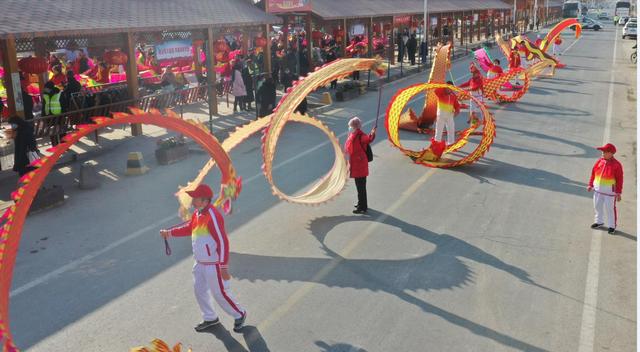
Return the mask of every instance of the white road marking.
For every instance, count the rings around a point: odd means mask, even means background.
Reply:
[[[603,233],[598,230],[593,230],[588,260],[587,273],[585,287],[585,294],[583,308],[578,352],[592,352],[594,349],[594,343],[596,324],[596,315],[598,296],[599,275],[601,248],[601,244]],[[603,139],[603,144],[607,143],[610,137],[611,131],[611,125],[613,110],[614,80],[615,73],[614,68],[616,60],[618,31],[616,27],[614,43],[613,55],[609,88],[608,104]]]
[[[577,38],[571,45],[570,45],[563,51],[562,51],[561,55],[565,55],[563,54],[565,53],[577,43],[582,37]]]

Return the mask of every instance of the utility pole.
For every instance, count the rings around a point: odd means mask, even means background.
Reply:
[[[538,0],[535,0],[534,3],[534,11],[533,20],[533,24],[535,27],[537,24],[538,6]],[[536,26],[536,31],[538,29]]]
[[[423,16],[425,17],[423,19],[424,23],[423,30],[423,34],[425,46],[425,51],[422,56],[426,59],[430,56],[430,53],[428,39],[428,0],[424,0]],[[426,66],[426,63],[427,59],[424,63]]]
[[[517,6],[517,0],[514,0],[513,17],[513,27],[515,28],[511,29],[515,31],[517,20],[516,16]]]

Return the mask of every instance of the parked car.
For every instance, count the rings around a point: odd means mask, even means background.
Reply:
[[[631,38],[629,37],[637,38],[637,22],[635,21],[628,21],[625,25],[623,29],[622,35],[622,39]]]
[[[582,29],[593,29],[594,31],[598,31],[604,27],[604,25],[600,22],[587,17],[583,17],[580,21],[582,25]],[[575,31],[575,26],[574,29]]]
[[[600,20],[609,20],[611,19],[607,13],[600,13],[599,15],[598,13],[597,19]]]

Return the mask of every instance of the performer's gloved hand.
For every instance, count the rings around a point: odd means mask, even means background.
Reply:
[[[589,192],[593,191],[593,187],[592,186],[588,186],[587,189],[588,193]]]
[[[621,195],[622,194],[617,194],[616,196],[616,200],[619,201],[621,201],[622,200]]]
[[[168,239],[166,238],[170,237],[170,232],[171,231],[167,230],[162,229],[161,231],[160,229],[160,234],[164,239]]]

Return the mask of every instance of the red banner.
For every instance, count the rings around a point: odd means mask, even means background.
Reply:
[[[312,9],[311,0],[267,0],[267,7],[266,5],[267,12],[272,13],[300,12],[310,12]]]
[[[409,15],[405,16],[397,16],[393,18],[394,24],[397,25],[411,25],[411,16]]]

